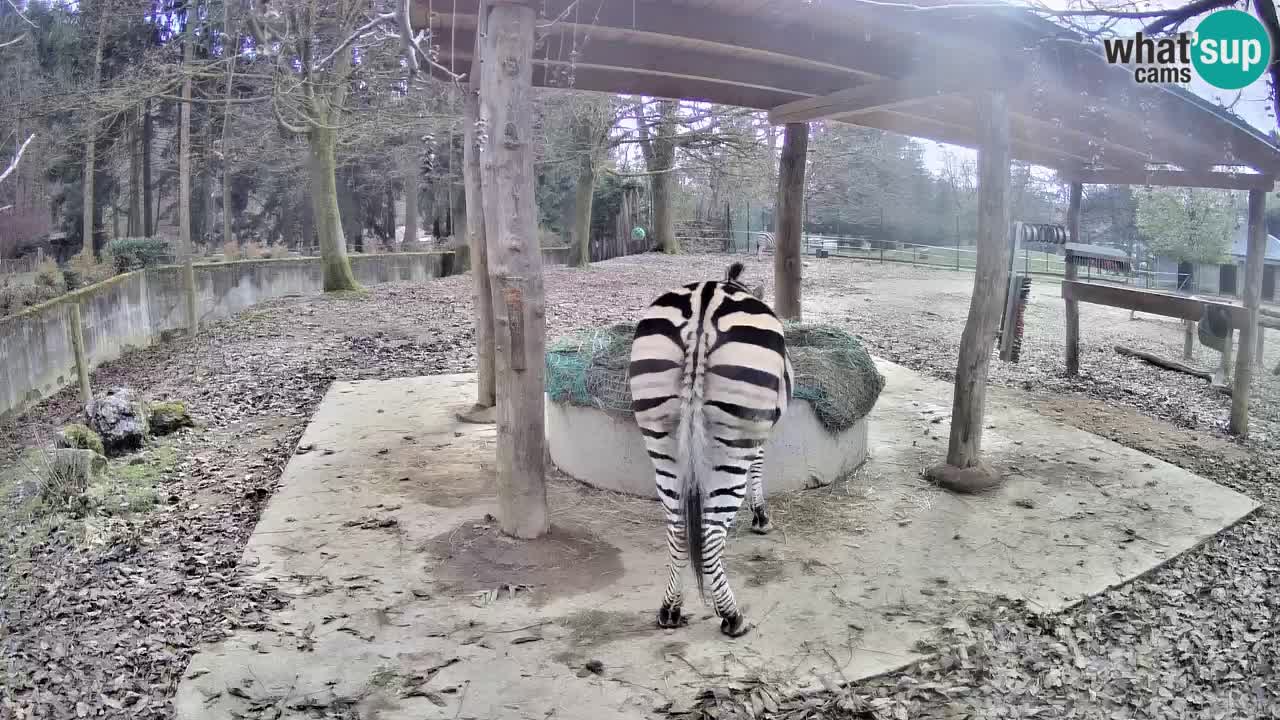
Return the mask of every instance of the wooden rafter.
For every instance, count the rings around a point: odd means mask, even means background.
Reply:
[[[572,0],[547,0],[538,6],[540,39],[535,84],[563,86],[572,66],[577,89],[699,100],[759,109],[815,107],[812,98],[862,103],[845,107],[842,122],[879,128],[900,109],[934,124],[917,124],[917,137],[952,143],[956,94],[937,102],[937,92],[916,95],[885,80],[946,70],[971,80],[1011,66],[1026,66],[1037,84],[1008,91],[1015,157],[1061,169],[1091,167],[1131,171],[1157,162],[1202,172],[1224,163],[1250,166],[1262,173],[1280,176],[1280,147],[1206,106],[1164,88],[1137,85],[1125,69],[1106,65],[1105,59],[1078,40],[1056,43],[1052,25],[1019,9],[946,7],[926,13],[853,3],[808,4],[798,9],[785,4],[706,0],[696,4],[608,0],[577,7]],[[463,62],[473,35],[478,0],[435,3],[434,26],[442,57],[451,57],[450,36],[462,38],[454,62]],[[423,24],[428,2],[414,0],[415,24]],[[973,137],[972,114],[965,114],[966,136]]]
[[[1090,170],[1071,173],[1070,177],[1073,181],[1089,184],[1099,184],[1207,188],[1234,190],[1259,190],[1270,191],[1274,189],[1276,181],[1275,176],[1252,173],[1235,173],[1204,171],[1157,170],[1137,168],[1124,170]]]
[[[914,104],[944,96],[971,92],[977,89],[973,80],[967,82],[957,78],[941,77],[935,72],[898,79],[885,79],[822,96],[793,101],[771,109],[768,114],[770,123],[778,125],[837,117],[848,120],[859,114]]]

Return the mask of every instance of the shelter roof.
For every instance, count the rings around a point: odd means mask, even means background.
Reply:
[[[1248,239],[1248,230],[1247,223],[1241,223],[1236,229],[1232,238],[1232,243],[1229,253],[1239,258],[1247,257]],[[1265,259],[1268,263],[1275,262],[1280,262],[1280,240],[1273,235],[1268,234]]]
[[[1138,84],[1129,70],[1106,63],[1100,46],[1024,8],[983,0],[705,0],[539,0],[534,85],[706,101],[771,111],[775,123],[824,118],[962,146],[976,147],[978,122],[973,98],[979,90],[998,87],[1008,90],[1013,158],[1059,170],[1084,182],[1146,183],[1161,164],[1203,175],[1221,165],[1235,172],[1255,171],[1268,177],[1235,179],[1237,186],[1271,188],[1271,176],[1280,175],[1280,147],[1239,118],[1181,88]],[[415,27],[430,24],[442,64],[458,72],[470,72],[479,0],[412,0]]]

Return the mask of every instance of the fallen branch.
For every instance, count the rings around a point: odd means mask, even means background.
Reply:
[[[10,164],[3,172],[0,172],[0,182],[6,179],[18,166],[21,160],[23,154],[28,146],[34,138],[35,134],[33,132],[18,149]]]
[[[1185,364],[1175,360],[1163,358],[1153,354],[1137,350],[1121,345],[1115,345],[1114,350],[1119,354],[1135,357],[1162,368],[1180,372],[1198,377],[1211,382],[1213,381],[1213,373],[1209,371]]]

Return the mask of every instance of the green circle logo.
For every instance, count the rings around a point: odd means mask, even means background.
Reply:
[[[1196,29],[1192,59],[1195,69],[1207,83],[1219,89],[1236,90],[1246,87],[1262,76],[1271,60],[1272,46],[1268,31],[1259,20],[1247,12],[1233,9],[1225,9],[1208,14]]]

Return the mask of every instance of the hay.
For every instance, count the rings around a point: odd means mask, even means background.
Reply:
[[[870,412],[883,389],[885,380],[857,338],[834,326],[818,324],[784,323],[784,332],[794,371],[794,397],[810,403],[819,421],[829,433],[837,434],[851,427]],[[624,323],[607,327],[581,330],[550,344],[546,354],[546,385],[549,398],[554,402],[594,408],[622,416],[631,416],[631,399],[627,376],[634,324]]]

